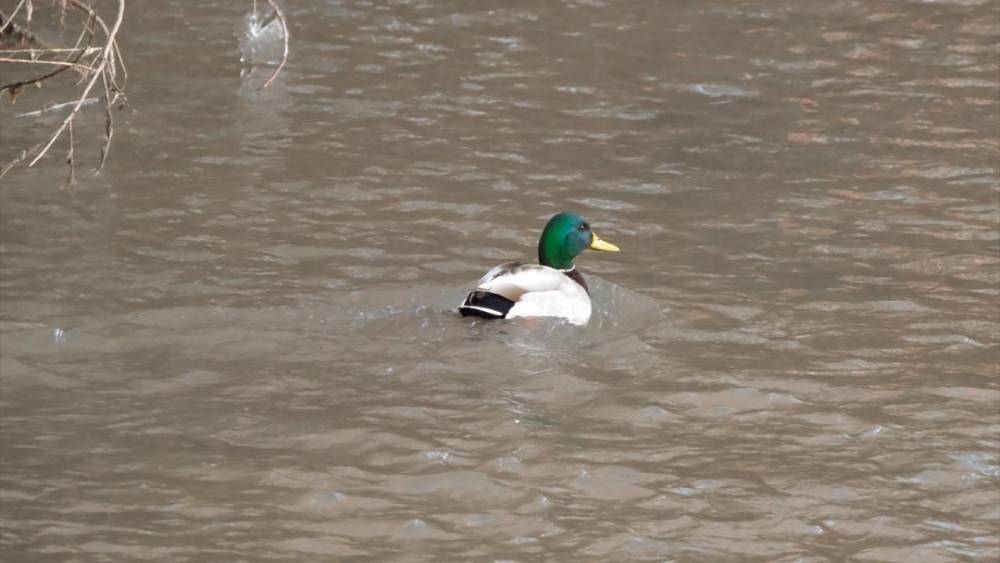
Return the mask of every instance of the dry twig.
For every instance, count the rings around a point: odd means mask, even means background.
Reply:
[[[286,19],[274,0],[266,0],[274,11],[275,15],[281,24],[283,37],[283,55],[280,62],[269,79],[263,84],[262,89],[267,88],[278,75],[286,63],[289,52],[289,34]],[[256,0],[254,1],[254,15],[256,15]]]
[[[0,40],[10,43],[25,45],[29,43],[44,46],[44,43],[37,38],[28,28],[30,21],[30,16],[25,16],[25,27],[20,25],[14,20],[20,8],[26,3],[22,1],[8,17],[3,10],[0,10]],[[31,6],[30,2],[26,5]]]
[[[68,128],[69,146],[67,154],[70,181],[75,180],[74,135],[73,123],[82,107],[95,99],[87,97],[98,81],[102,80],[105,121],[104,138],[95,174],[105,165],[113,134],[113,118],[112,109],[124,96],[124,87],[127,80],[127,72],[116,40],[124,18],[125,0],[118,0],[115,20],[110,27],[92,6],[83,0],[59,0],[60,20],[64,17],[66,7],[70,7],[83,13],[82,29],[73,48],[53,48],[11,49],[0,51],[2,62],[43,65],[57,68],[34,78],[0,85],[0,93],[8,92],[14,100],[29,85],[41,86],[43,82],[69,69],[79,72],[81,89],[68,114],[44,143],[39,143],[24,151],[0,170],[0,178],[14,166],[26,161],[29,168],[45,156],[53,145]],[[29,25],[32,11],[32,0],[21,0],[10,18],[0,14],[4,27],[16,28],[13,19],[23,5],[25,9],[25,29]],[[100,47],[90,47],[99,31],[103,35]],[[62,60],[52,58],[60,55],[66,55]],[[34,115],[34,111],[21,116]]]
[[[9,17],[4,16],[2,22],[0,22],[0,34],[14,32],[16,32],[18,26],[13,22],[20,10],[25,4],[26,0],[19,0],[21,1],[17,4]],[[30,21],[30,17],[26,19]]]
[[[68,129],[69,147],[67,157],[67,163],[69,170],[68,182],[69,186],[73,186],[76,184],[74,160],[74,145],[73,122],[70,121]]]

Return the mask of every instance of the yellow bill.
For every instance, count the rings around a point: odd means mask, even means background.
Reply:
[[[600,251],[616,252],[620,249],[615,245],[605,241],[598,237],[597,234],[592,232],[592,241],[589,248]]]

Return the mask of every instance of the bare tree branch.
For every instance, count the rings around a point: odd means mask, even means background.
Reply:
[[[274,12],[281,25],[283,37],[283,55],[279,64],[275,69],[271,77],[263,84],[262,89],[266,89],[278,75],[286,63],[289,52],[289,33],[286,19],[274,0],[266,0]],[[254,2],[254,14],[256,14],[256,0]]]
[[[78,64],[72,61],[29,60],[3,57],[0,57],[0,62],[35,64],[45,64],[62,67],[75,68],[80,71],[86,73],[92,72],[97,69],[86,65]],[[0,86],[0,91],[14,88],[47,79],[55,75],[55,73],[51,73],[28,81],[13,83],[9,85]]]
[[[22,27],[16,21],[16,16],[21,7],[26,2],[21,2],[8,17],[3,10],[0,10],[0,38],[10,42],[23,45],[31,43],[36,45],[45,46],[45,44],[35,35],[29,30],[30,22],[30,17],[26,17],[25,25]],[[26,4],[30,7],[30,1]]]
[[[28,155],[32,153],[41,147],[41,142],[29,148],[22,150],[20,154],[11,160],[0,169],[0,178],[2,178],[8,171],[21,162],[27,159]]]
[[[105,125],[96,173],[106,162],[114,132],[112,108],[123,98],[127,74],[117,41],[124,17],[125,0],[118,0],[114,23],[109,27],[94,7],[84,0],[59,0],[60,19],[64,18],[65,8],[70,7],[83,13],[82,28],[73,48],[43,49],[0,49],[0,62],[43,65],[57,68],[36,77],[0,86],[0,92],[9,92],[14,99],[27,85],[38,85],[62,72],[71,69],[80,74],[80,90],[74,101],[23,114],[18,117],[36,115],[71,104],[72,108],[44,143],[39,143],[24,151],[0,169],[0,178],[14,166],[25,162],[28,167],[33,166],[46,155],[57,140],[68,130],[68,145],[66,162],[70,168],[69,179],[71,184],[75,182],[75,139],[74,122],[82,107],[96,100],[89,95],[100,79],[104,90],[103,96]],[[24,13],[24,27],[29,25],[33,6],[31,0],[21,0],[13,13]],[[4,28],[18,26],[12,19],[0,14]],[[100,47],[90,47],[99,31],[103,35]]]
[[[15,56],[22,55],[28,56],[28,61],[40,60],[37,58],[48,54],[73,53],[80,51],[84,51],[84,55],[91,55],[100,51],[100,47],[75,47],[73,48],[38,48],[16,49],[0,49],[0,54],[11,55]]]
[[[104,73],[102,77],[105,94],[105,120],[104,141],[101,147],[97,170],[102,169],[106,161],[109,152],[114,130],[113,128],[112,97],[111,93],[112,87],[112,83],[114,79],[113,75],[109,78],[109,73]]]
[[[4,16],[3,21],[4,22],[0,22],[0,34],[8,32],[7,31],[9,27],[16,32],[16,26],[14,23],[14,19],[17,15],[17,14],[24,5],[26,0],[20,0],[9,17]]]
[[[109,59],[109,55],[115,41],[115,37],[123,20],[125,0],[118,0],[118,8],[116,20],[112,28],[107,37],[107,42],[101,54],[99,64],[91,79],[84,89],[77,104],[41,150],[28,164],[29,168],[33,165],[45,155],[48,150],[75,117],[82,106],[84,101],[91,90],[101,76],[107,66]]]
[[[67,164],[69,168],[68,183],[70,187],[75,186],[76,182],[75,172],[74,151],[73,121],[69,123],[68,131],[69,147],[67,157]]]

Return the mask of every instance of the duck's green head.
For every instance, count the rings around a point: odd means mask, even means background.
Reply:
[[[601,239],[590,229],[590,225],[580,215],[564,212],[553,216],[546,225],[540,238],[538,248],[539,263],[556,269],[567,270],[573,268],[575,257],[588,248],[601,251],[619,251],[618,247]]]

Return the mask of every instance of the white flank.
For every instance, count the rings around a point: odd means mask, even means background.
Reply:
[[[591,315],[591,302],[586,290],[559,270],[539,265],[524,265],[504,264],[489,271],[480,281],[477,289],[499,294],[515,301],[515,304],[507,314],[505,318],[526,317],[554,317],[563,318],[573,324],[586,325]]]

